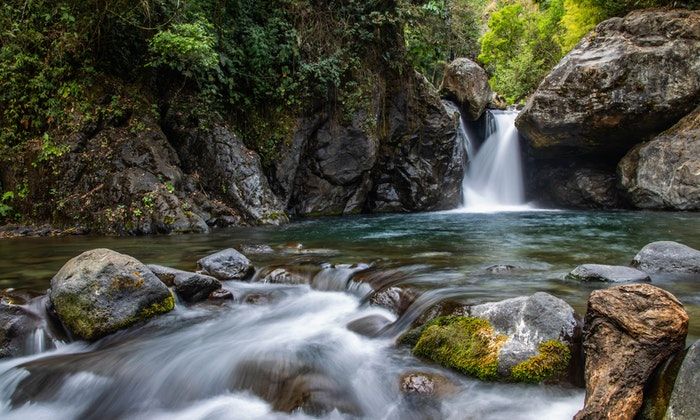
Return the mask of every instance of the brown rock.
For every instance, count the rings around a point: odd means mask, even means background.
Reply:
[[[584,330],[586,396],[584,408],[575,416],[575,420],[592,419],[633,419],[641,407],[644,387],[650,376],[658,366],[676,352],[683,349],[688,329],[688,316],[682,305],[672,294],[653,286],[645,284],[635,284],[594,291],[589,298]]]
[[[473,121],[478,119],[483,113],[493,95],[488,83],[488,76],[483,68],[468,58],[458,58],[447,66],[440,89],[440,93],[448,98],[457,102],[466,112],[466,117]]]

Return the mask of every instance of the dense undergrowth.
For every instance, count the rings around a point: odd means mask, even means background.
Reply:
[[[400,77],[417,69],[437,85],[445,63],[462,55],[480,61],[490,73],[493,88],[512,102],[522,101],[556,62],[598,21],[642,7],[684,4],[663,0],[630,0],[615,2],[600,0],[6,0],[0,6],[0,162],[22,162],[31,172],[57,176],[52,163],[69,151],[66,140],[71,134],[127,118],[135,102],[147,101],[155,117],[179,101],[199,119],[225,119],[262,158],[265,165],[275,160],[280,144],[288,139],[297,117],[331,107],[340,115],[350,114],[365,103],[379,77]],[[0,219],[17,219],[24,216],[16,204],[29,195],[26,179],[19,177],[0,186]]]

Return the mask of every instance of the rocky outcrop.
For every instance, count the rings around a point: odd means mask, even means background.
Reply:
[[[175,301],[168,288],[143,264],[131,257],[106,249],[96,249],[84,253],[68,261],[51,280],[50,301],[61,322],[75,337],[87,340],[95,340],[121,329],[173,309]]]
[[[567,279],[589,282],[609,282],[613,283],[626,282],[647,282],[651,281],[649,275],[645,273],[630,267],[620,266],[615,266],[596,264],[585,264],[577,267],[567,275]]]
[[[212,128],[190,123],[176,110],[172,110],[166,117],[166,130],[182,161],[184,170],[188,173],[193,174],[216,196],[229,206],[237,209],[244,224],[280,224],[288,220],[282,203],[273,192],[263,171],[259,156],[244,145],[240,138],[233,133],[225,124],[215,124]]]
[[[604,165],[575,161],[560,162],[556,161],[539,160],[535,163],[529,184],[529,195],[538,199],[542,204],[560,207],[586,209],[604,209],[624,207],[625,203],[622,199],[617,186],[617,179],[614,168]]]
[[[636,207],[643,209],[700,210],[700,107],[670,129],[646,143],[637,145],[619,162],[618,169],[621,187],[628,200]]]
[[[644,386],[656,368],[673,354],[683,348],[688,328],[688,315],[679,301],[672,294],[651,285],[634,284],[593,291],[589,299],[584,325],[584,341],[586,392],[585,407],[575,416],[576,420],[605,418],[614,419],[633,419],[641,407]]]
[[[221,280],[239,280],[249,278],[254,272],[254,267],[247,257],[234,249],[230,248],[218,252],[200,259],[197,263],[197,268],[204,273]]]
[[[623,18],[613,18],[603,22],[565,57],[544,80],[530,99],[516,122],[520,132],[528,139],[532,154],[541,157],[579,156],[585,154],[619,159],[633,146],[670,127],[696,107],[700,100],[700,11],[652,9],[633,12]]]
[[[444,76],[440,88],[440,94],[448,99],[458,103],[468,119],[474,121],[480,118],[492,98],[493,94],[488,83],[488,76],[483,68],[468,58],[458,58],[450,63],[445,69]]]
[[[184,300],[191,303],[201,301],[206,299],[214,292],[222,288],[221,283],[213,277],[201,274],[188,272],[158,265],[148,265],[148,267],[166,286],[173,287],[177,294]]]
[[[18,357],[25,354],[25,344],[27,337],[35,331],[40,323],[39,317],[21,306],[0,302],[0,359],[10,357]]]
[[[573,309],[560,299],[545,293],[537,293],[528,297],[520,297],[493,303],[489,303],[461,309],[466,315],[441,316],[430,321],[419,329],[413,350],[415,355],[432,360],[444,366],[483,380],[505,379],[520,382],[533,382],[556,381],[564,379],[571,366],[573,344],[576,338],[578,326]]]
[[[700,251],[679,243],[671,241],[661,241],[651,243],[642,248],[634,258],[631,265],[643,271],[648,272],[691,273],[700,273]]]
[[[664,419],[669,420],[687,420],[700,418],[700,402],[697,397],[700,395],[700,341],[696,341],[688,350],[678,372],[668,406]]]

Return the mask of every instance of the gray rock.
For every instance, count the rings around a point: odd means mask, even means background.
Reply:
[[[485,271],[486,271],[493,274],[501,274],[510,273],[518,270],[518,267],[512,265],[504,264],[500,264],[496,265],[493,265],[486,268]]]
[[[221,283],[216,278],[201,274],[184,271],[157,265],[148,265],[148,268],[166,285],[174,288],[178,295],[184,300],[192,303],[207,299],[210,294],[222,287]]]
[[[444,76],[440,88],[440,93],[448,99],[452,100],[458,103],[465,112],[468,119],[475,121],[482,115],[493,95],[488,82],[488,76],[483,68],[468,58],[457,58],[448,65],[445,69]]]
[[[538,160],[534,165],[533,171],[529,184],[529,194],[543,204],[559,207],[583,209],[607,209],[624,207],[625,203],[617,186],[617,178],[614,167],[577,160],[568,159],[564,161],[556,161]]]
[[[268,245],[264,244],[244,244],[239,247],[240,252],[245,255],[252,254],[269,254],[274,253],[274,249]]]
[[[39,327],[41,321],[38,316],[22,307],[17,305],[8,304],[4,302],[0,304],[0,358],[17,357],[25,355],[27,350],[25,345],[29,336]]]
[[[310,284],[315,274],[320,269],[309,267],[305,269],[300,267],[293,268],[291,267],[269,267],[261,271],[258,281],[265,283],[298,285],[303,284]]]
[[[234,299],[233,293],[229,290],[221,288],[221,289],[214,290],[214,291],[210,293],[209,298],[209,300],[215,301],[219,301],[232,300]]]
[[[660,241],[651,243],[645,246],[634,258],[631,265],[643,271],[650,272],[700,273],[700,251],[679,243],[671,241]]]
[[[633,268],[624,266],[616,266],[596,264],[585,264],[577,267],[566,277],[570,279],[589,282],[647,282],[651,281],[649,275],[643,272]]]
[[[393,312],[399,316],[406,312],[409,306],[415,301],[419,294],[415,289],[403,287],[392,286],[376,291],[371,295],[369,300],[370,304],[383,307]]]
[[[628,200],[637,208],[646,209],[700,210],[700,107],[673,127],[647,143],[640,144],[631,150],[619,163],[620,184]]]
[[[540,157],[580,156],[586,154],[609,158],[620,158],[633,146],[667,129],[694,109],[700,100],[700,37],[697,32],[700,25],[700,12],[678,9],[650,9],[632,12],[623,18],[613,18],[603,22],[577,45],[549,74],[530,98],[516,122],[521,133],[528,141],[533,154]]]
[[[116,331],[173,309],[174,301],[170,291],[146,266],[134,258],[106,249],[95,249],[84,253],[68,261],[52,279],[49,296],[56,313],[63,324],[75,337],[88,340],[95,340]]]
[[[527,297],[520,297],[474,306],[469,309],[469,316],[481,318],[489,321],[497,333],[504,334],[508,337],[498,353],[498,368],[499,374],[505,377],[509,376],[512,368],[539,353],[539,344],[546,341],[553,340],[570,343],[574,341],[574,337],[577,324],[573,308],[562,300],[543,292],[539,292]]]
[[[391,324],[391,321],[382,315],[369,315],[350,322],[346,325],[349,330],[361,335],[369,337],[376,337],[386,327]]]
[[[664,419],[669,420],[687,420],[700,419],[700,385],[700,341],[696,341],[688,350],[679,370],[673,389],[666,414]]]
[[[236,280],[245,279],[252,275],[254,271],[254,267],[247,257],[234,249],[229,248],[203,258],[197,262],[198,269],[204,273],[214,277],[220,280]]]

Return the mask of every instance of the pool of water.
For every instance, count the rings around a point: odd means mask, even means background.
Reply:
[[[0,415],[4,418],[190,418],[266,418],[287,416],[259,390],[261,377],[303,365],[305,374],[333,382],[336,393],[325,398],[345,400],[352,409],[329,412],[325,417],[406,418],[478,418],[547,419],[570,418],[583,404],[583,390],[560,387],[489,384],[465,378],[413,358],[407,350],[395,348],[392,337],[369,339],[348,331],[347,322],[376,313],[396,321],[396,315],[364,303],[361,289],[226,282],[236,296],[273,290],[278,298],[266,305],[250,305],[238,300],[222,305],[179,306],[173,313],[94,343],[57,343],[39,354],[0,362]],[[445,292],[471,304],[545,291],[564,299],[582,316],[589,293],[604,284],[586,284],[565,280],[565,274],[581,263],[627,264],[646,243],[669,239],[700,249],[700,215],[687,213],[535,211],[486,214],[451,212],[404,215],[380,215],[300,221],[286,226],[227,229],[204,235],[117,238],[97,237],[29,238],[0,241],[0,288],[45,292],[54,273],[69,259],[90,248],[107,247],[133,256],[142,261],[193,270],[199,258],[222,248],[251,244],[269,244],[276,252],[249,256],[257,267],[299,264],[368,264],[374,270],[399,270],[404,282],[425,291]],[[455,389],[435,406],[415,408],[401,397],[397,380],[403,372],[417,369],[437,371],[449,378]],[[696,276],[652,276],[653,284],[675,293],[691,316],[689,342],[700,337],[700,279]],[[492,273],[485,268],[499,263],[516,267],[507,273]],[[288,415],[301,419],[308,413],[296,412]]]

